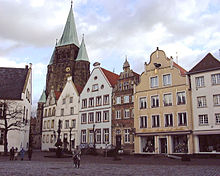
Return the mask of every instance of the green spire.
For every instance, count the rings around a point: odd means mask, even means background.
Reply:
[[[59,41],[57,45],[57,46],[61,46],[71,44],[76,44],[74,45],[79,46],[79,43],[76,29],[74,17],[72,8],[72,4],[71,2],[71,7],[69,13],[66,23],[62,36]]]
[[[55,51],[55,47],[54,50],[50,60],[49,65],[52,65],[54,60]]]
[[[79,51],[77,56],[76,61],[88,61],[89,63],[89,60],[86,48],[84,41],[84,36],[83,34],[82,40]]]
[[[42,94],[38,102],[39,103],[46,103],[46,97],[45,90],[43,90]]]

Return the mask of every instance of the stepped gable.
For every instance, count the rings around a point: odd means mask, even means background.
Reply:
[[[112,87],[113,86],[117,83],[118,78],[119,80],[119,75],[118,75],[103,68],[101,68],[102,71],[105,75]]]
[[[189,71],[188,74],[201,73],[199,72],[211,71],[213,70],[220,69],[220,61],[215,58],[211,53],[208,53],[204,58]]]
[[[25,83],[26,78],[28,73],[28,68],[26,65],[26,68],[12,68],[0,67],[0,99],[19,100],[21,100],[21,96]]]

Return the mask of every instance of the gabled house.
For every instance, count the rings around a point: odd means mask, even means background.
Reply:
[[[4,137],[7,133],[8,150],[12,147],[20,149],[23,148],[26,150],[31,147],[29,142],[30,122],[31,113],[32,97],[32,64],[23,68],[12,68],[0,67],[0,152],[4,152]],[[5,124],[5,119],[7,119],[7,130]]]
[[[150,154],[192,154],[193,150],[192,131],[191,93],[189,90],[189,83],[184,69],[174,62],[172,58],[167,58],[165,52],[158,49],[151,54],[149,63],[145,63],[145,70],[141,75],[139,84],[135,86],[134,101],[135,116],[134,121],[134,126],[136,130],[135,143],[135,153]]]
[[[112,144],[111,136],[112,126],[111,122],[112,118],[112,100],[111,102],[112,95],[112,91],[114,86],[117,82],[119,75],[116,74],[105,69],[100,67],[100,63],[96,62],[94,65],[94,68],[80,96],[80,110],[79,114],[80,120],[80,135],[79,142],[82,148],[88,145],[93,146],[95,145],[97,149],[106,148]]]
[[[195,153],[220,153],[220,61],[213,56],[212,54],[208,53],[205,57],[188,72],[188,76],[189,76],[191,84],[192,99],[193,117],[193,129],[194,143]]]

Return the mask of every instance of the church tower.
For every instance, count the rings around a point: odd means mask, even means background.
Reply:
[[[85,85],[90,75],[90,64],[88,56],[86,50],[84,40],[84,36],[81,44],[79,48],[79,44],[73,12],[72,3],[71,6],[67,20],[64,29],[63,33],[60,39],[56,45],[54,50],[50,61],[48,67],[46,82],[46,95],[48,95],[53,88],[55,92],[56,91],[62,91],[65,84],[66,84],[67,78],[67,77],[72,76],[73,82],[78,85],[82,87]]]

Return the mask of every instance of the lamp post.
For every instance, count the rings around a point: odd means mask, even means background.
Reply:
[[[72,133],[71,134],[73,127],[68,128],[70,129],[70,141],[69,139],[70,145],[70,153],[72,150],[72,143],[71,139]]]
[[[55,144],[56,148],[57,146],[56,155],[57,157],[61,157],[62,153],[62,148],[61,150],[62,142],[60,138],[61,128],[61,123],[62,123],[60,119],[59,119],[58,123],[58,127],[57,134],[58,132],[57,142]]]

